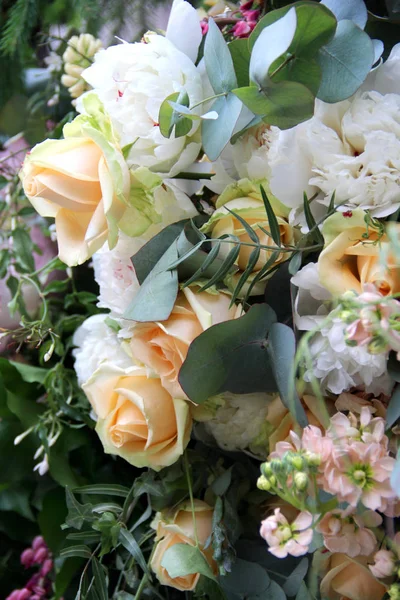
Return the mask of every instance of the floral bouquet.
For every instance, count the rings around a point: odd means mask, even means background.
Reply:
[[[174,0],[165,31],[149,31],[135,44],[120,40],[108,47],[88,32],[61,41],[46,57],[45,84],[38,93],[48,110],[46,139],[28,150],[18,177],[15,165],[3,174],[2,231],[0,256],[3,356],[0,360],[0,444],[4,456],[0,482],[1,546],[10,538],[17,546],[0,561],[5,576],[4,599],[120,600],[202,598],[213,600],[367,600],[400,599],[400,462],[397,455],[400,410],[400,46],[374,39],[374,26],[398,10],[390,1],[387,17],[369,15],[363,0],[334,0],[286,2],[212,2],[198,11],[185,0]],[[29,140],[14,152],[26,151]]]

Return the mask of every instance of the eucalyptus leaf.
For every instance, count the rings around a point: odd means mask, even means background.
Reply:
[[[207,74],[213,90],[217,94],[228,92],[237,86],[237,81],[231,54],[219,28],[215,23],[213,19],[209,19],[208,24],[208,31],[206,37],[204,48],[204,58]]]
[[[296,31],[297,21],[296,11],[293,7],[281,18],[264,29],[258,37],[252,49],[249,68],[250,80],[255,83],[260,87],[267,87],[269,78],[269,69],[271,65],[276,59],[287,51],[294,37]]]
[[[368,14],[366,6],[363,0],[341,0],[321,0],[321,4],[327,7],[335,16],[337,21],[346,20],[352,20],[356,25],[362,29],[364,29],[368,18]]]
[[[168,574],[171,578],[184,577],[190,574],[199,573],[215,581],[214,575],[206,559],[198,547],[185,544],[181,544],[179,543],[169,547],[162,557],[161,566],[167,570]]]
[[[306,414],[295,389],[295,382],[291,381],[292,377],[292,367],[296,351],[296,346],[294,334],[292,329],[281,323],[275,323],[271,326],[268,338],[268,354],[270,358],[272,368],[282,402],[288,409],[301,427],[307,426],[308,422]],[[291,382],[293,390],[291,390]]]
[[[374,47],[369,36],[350,20],[342,20],[338,24],[335,36],[328,44],[319,50],[317,60],[322,69],[322,77],[318,97],[325,102],[332,103],[339,102],[353,95],[365,80],[375,60]]]
[[[304,557],[297,566],[292,572],[287,579],[283,586],[283,589],[288,596],[294,596],[298,590],[306,575],[307,574],[309,562],[307,557]]]
[[[249,86],[249,73],[250,57],[251,55],[247,39],[236,39],[228,44],[228,48],[231,54],[234,68],[237,80],[237,85],[240,87]]]
[[[295,600],[313,600],[313,597],[309,591],[304,581],[300,584],[300,587],[297,593]]]
[[[261,598],[269,599],[268,590],[271,584],[271,581],[265,569],[256,563],[247,561],[239,558],[235,562],[234,566],[231,572],[226,574],[220,581],[223,588],[226,592],[237,594],[240,599],[251,598],[257,595]]]
[[[169,265],[178,259],[177,245],[174,241],[149,274],[139,289],[133,301],[124,314],[124,318],[140,322],[161,321],[168,319],[172,311],[178,292],[178,275],[176,269],[168,270]]]
[[[392,427],[400,417],[400,385],[397,385],[390,399],[386,414],[386,428]]]
[[[190,346],[186,359],[181,368],[179,375],[179,382],[190,399],[197,404],[205,402],[208,398],[224,391],[230,391],[234,393],[249,393],[259,391],[276,391],[276,386],[266,351],[267,344],[266,339],[268,332],[276,319],[275,315],[271,308],[264,304],[258,304],[251,307],[245,315],[239,318],[212,326],[197,337]]]
[[[271,70],[275,70],[276,74],[273,78],[273,82],[277,83],[281,81],[292,81],[297,82],[305,86],[316,96],[318,92],[322,75],[321,68],[315,59],[308,59],[297,58],[289,62],[284,67],[280,68],[284,61],[283,56],[272,64]]]
[[[18,371],[24,381],[30,383],[38,383],[43,384],[50,370],[42,368],[19,362],[13,361],[9,361],[12,366]]]
[[[210,160],[213,161],[217,160],[222,151],[229,141],[231,137],[240,114],[242,108],[242,104],[236,96],[231,93],[216,99],[211,108],[212,111],[216,111],[218,115],[217,120],[202,120],[202,138],[204,150]]]
[[[160,132],[164,137],[169,138],[171,135],[175,126],[175,137],[180,137],[186,135],[192,127],[192,123],[190,119],[182,115],[173,108],[170,102],[183,106],[189,106],[189,99],[185,90],[180,91],[182,92],[176,92],[168,96],[161,104],[158,117]]]

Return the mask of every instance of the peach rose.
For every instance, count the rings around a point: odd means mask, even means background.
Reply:
[[[385,594],[386,588],[383,584],[374,578],[367,565],[367,558],[361,557],[354,559],[340,553],[335,553],[330,558],[327,565],[328,571],[321,583],[321,595],[328,600],[381,600]]]
[[[182,591],[194,590],[200,577],[199,572],[179,577],[171,578],[163,564],[163,558],[166,551],[175,544],[182,544],[195,545],[195,532],[191,506],[190,502],[184,502],[175,510],[157,513],[152,525],[157,533],[156,539],[157,545],[151,561],[151,567],[161,584],[169,586]],[[213,571],[216,572],[216,564],[212,557],[213,551],[211,546],[204,547],[212,531],[212,521],[213,509],[206,503],[196,499],[194,502],[196,531],[200,549]]]
[[[234,318],[240,314],[236,306],[229,308],[231,298],[228,294],[207,292],[196,293],[191,286],[179,293],[173,310],[167,321],[147,323],[139,323],[135,325],[130,345],[133,357],[151,369],[161,378],[162,384],[174,398],[187,398],[178,381],[179,371],[186,357],[190,345],[194,339],[211,326]]]
[[[350,289],[358,294],[362,293],[364,284],[372,283],[381,294],[386,295],[400,292],[400,265],[396,262],[394,257],[389,257],[387,265],[383,265],[380,256],[381,249],[389,244],[386,232],[380,237],[378,230],[366,225],[365,220],[366,213],[360,209],[343,213],[337,212],[326,220],[322,230],[325,240],[325,246],[318,260],[318,271],[321,284],[335,296],[340,296]],[[400,223],[391,225],[400,233]]]
[[[189,441],[192,423],[187,402],[173,398],[162,386],[160,379],[147,377],[144,369],[133,367],[125,369],[103,363],[82,387],[86,394],[98,419],[96,429],[106,453],[120,456],[136,467],[150,467],[155,470],[159,470],[174,463],[182,454]]]
[[[279,396],[276,396],[269,404],[266,419],[271,426],[272,431],[269,435],[269,451],[274,452],[277,442],[289,441],[289,435],[291,430],[301,435],[302,430],[289,411],[283,404]],[[307,416],[309,424],[324,429],[323,424],[325,422],[325,412],[322,408],[318,399],[311,395],[303,395],[301,400]],[[334,413],[334,402],[326,398],[325,407],[330,415]]]
[[[55,218],[60,260],[71,266],[81,264],[86,260],[108,240],[111,248],[117,241],[117,224],[127,207],[130,184],[130,174],[120,149],[105,115],[99,106],[88,98],[85,106],[93,112],[92,116],[81,115],[64,127],[64,140],[47,140],[35,146],[26,158],[20,175],[26,195],[34,207],[41,216]]]

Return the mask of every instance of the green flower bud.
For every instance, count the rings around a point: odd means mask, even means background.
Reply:
[[[391,600],[400,600],[400,586],[397,582],[396,584],[391,585],[388,591],[389,596]]]
[[[260,469],[262,474],[266,477],[270,476],[273,472],[271,467],[271,463],[267,462],[266,462],[262,464],[261,465]]]
[[[304,472],[296,472],[294,476],[294,482],[295,486],[299,491],[303,491],[307,488],[308,484],[308,477],[306,473]]]
[[[379,354],[386,352],[387,348],[387,344],[385,340],[381,337],[377,336],[373,338],[373,340],[368,344],[367,348],[369,353],[374,355]]]
[[[321,463],[321,456],[315,453],[310,452],[306,452],[305,457],[306,461],[309,467],[318,467]]]
[[[290,461],[294,468],[298,470],[302,470],[304,467],[304,460],[302,456],[298,455],[295,455],[291,457],[291,461]]]
[[[268,481],[263,475],[259,477],[257,481],[257,488],[263,491],[269,491],[271,488],[272,487],[269,481]]]

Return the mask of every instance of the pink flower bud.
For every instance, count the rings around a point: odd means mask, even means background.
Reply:
[[[17,595],[15,600],[29,600],[31,597],[31,592],[29,589],[25,588],[24,588],[19,591],[19,595],[18,596]]]
[[[41,576],[46,577],[53,567],[53,561],[50,559],[46,559],[44,562],[42,567],[40,571]]]
[[[249,0],[240,5],[240,10],[243,11],[241,12],[250,10],[253,6],[254,0]]]
[[[8,600],[18,600],[19,598],[19,592],[22,590],[15,590],[5,599]]]
[[[34,563],[37,564],[41,564],[45,561],[44,560],[48,558],[48,552],[47,548],[42,546],[35,552],[34,557]]]
[[[232,31],[233,35],[238,38],[243,38],[248,36],[252,29],[250,26],[250,24],[245,21],[238,21],[240,22],[236,23]]]
[[[33,541],[32,544],[32,549],[35,550],[43,546],[46,547],[46,544],[44,540],[43,536],[36,536]]]
[[[204,20],[200,22],[201,29],[202,33],[203,36],[207,34],[209,26],[207,21]]]
[[[21,564],[27,568],[31,567],[34,563],[34,551],[30,548],[26,549],[22,553],[20,558]]]
[[[260,15],[260,11],[258,10],[249,10],[245,11],[242,11],[243,16],[249,21],[253,21],[253,22],[257,21]]]
[[[46,591],[44,587],[37,585],[39,586],[35,586],[33,590],[36,596],[40,597],[38,598],[44,598],[42,597],[46,596]]]
[[[30,600],[41,600],[41,597],[35,594],[36,595],[31,596]]]

